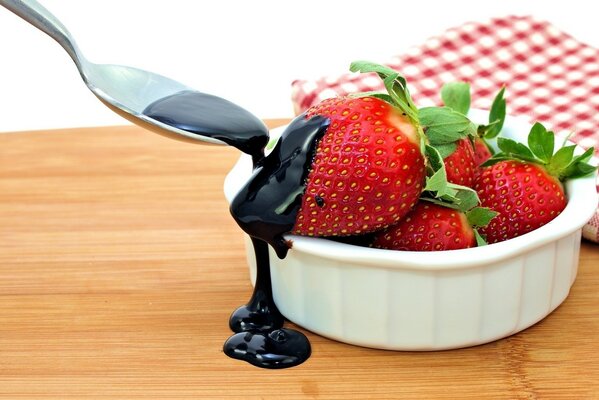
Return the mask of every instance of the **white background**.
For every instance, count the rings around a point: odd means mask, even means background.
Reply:
[[[383,62],[430,37],[465,22],[512,14],[530,14],[550,22],[588,44],[599,46],[599,26],[592,0],[553,1],[519,0],[473,1],[460,0],[444,1],[420,0],[408,2],[394,1],[328,1],[324,0],[276,1],[106,0],[42,0],[44,4],[69,28],[83,52],[92,61],[136,66],[169,76],[201,91],[219,95],[240,104],[262,118],[291,117],[293,112],[290,100],[290,83],[297,78],[309,78],[345,72],[350,62],[358,58]],[[104,107],[86,88],[66,53],[50,38],[0,6],[0,132],[66,127],[127,124],[128,123]]]

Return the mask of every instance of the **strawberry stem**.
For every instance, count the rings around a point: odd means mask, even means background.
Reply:
[[[423,155],[425,153],[426,139],[423,128],[421,125],[418,113],[418,109],[412,99],[408,89],[406,80],[401,74],[386,66],[372,62],[360,60],[361,61],[355,61],[350,64],[350,72],[375,73],[382,79],[388,94],[376,94],[368,93],[367,95],[381,98],[399,109],[404,114],[408,117],[417,130],[420,141],[420,149]]]
[[[350,64],[350,71],[364,73],[377,73],[382,80],[390,98],[393,104],[403,112],[417,125],[419,125],[418,110],[409,93],[406,80],[401,74],[388,67],[375,63],[367,61],[355,61]]]

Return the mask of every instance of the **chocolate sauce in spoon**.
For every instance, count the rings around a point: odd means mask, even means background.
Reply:
[[[262,158],[263,150],[268,141],[268,129],[262,121],[243,108],[227,100],[220,97],[191,90],[185,90],[163,98],[156,101],[145,108],[143,114],[162,123],[199,135],[217,139],[257,158]]]
[[[311,355],[311,346],[305,335],[298,331],[282,328],[284,320],[273,299],[268,244],[272,246],[278,256],[284,258],[290,246],[282,236],[292,229],[300,206],[308,170],[313,158],[317,142],[328,126],[329,120],[319,116],[308,120],[303,115],[296,118],[287,128],[271,153],[265,157],[264,148],[268,140],[268,131],[262,122],[250,113],[238,106],[221,98],[193,91],[184,91],[155,101],[144,110],[144,114],[169,125],[194,133],[219,139],[252,156],[254,172],[251,178],[233,200],[230,207],[231,213],[238,224],[252,239],[257,265],[257,275],[254,291],[249,302],[235,311],[230,318],[229,327],[236,333],[225,342],[223,351],[229,356],[263,368],[287,368],[303,363]]]

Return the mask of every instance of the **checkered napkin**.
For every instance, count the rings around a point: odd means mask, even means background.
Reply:
[[[449,30],[439,36],[428,39],[423,45],[411,49],[404,54],[391,59],[386,64],[402,73],[407,79],[412,96],[419,106],[439,105],[440,101],[440,87],[446,82],[461,80],[471,83],[473,108],[489,109],[495,94],[505,83],[508,114],[529,117],[531,121],[540,121],[548,128],[558,133],[567,134],[573,131],[571,139],[586,148],[594,146],[599,156],[599,50],[582,43],[548,23],[528,16],[509,16],[484,22],[469,23]],[[292,83],[292,99],[296,113],[300,113],[312,105],[326,98],[358,92],[384,89],[381,80],[371,74],[348,74],[325,77],[315,81],[297,80]],[[583,237],[599,243],[599,209],[583,230]]]

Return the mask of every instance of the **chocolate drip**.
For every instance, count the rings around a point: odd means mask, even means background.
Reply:
[[[257,264],[257,277],[254,292],[249,302],[235,311],[231,316],[229,326],[236,333],[225,342],[223,350],[229,356],[263,368],[286,368],[303,363],[311,355],[311,346],[305,335],[298,331],[282,328],[284,320],[273,299],[270,271],[269,243],[280,258],[285,258],[290,246],[282,236],[292,230],[300,207],[306,180],[318,141],[329,125],[329,120],[322,117],[307,119],[302,115],[295,119],[284,132],[271,153],[265,157],[264,148],[268,141],[268,130],[262,122],[244,109],[222,98],[194,91],[183,91],[158,100],[147,107],[142,114],[163,123],[198,135],[216,138],[252,156],[254,171],[252,177],[236,196],[230,205],[231,214],[242,229],[252,238]]]

